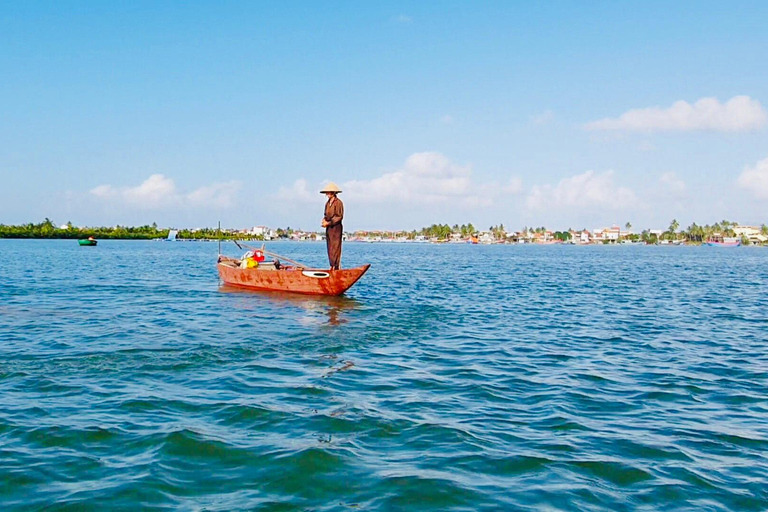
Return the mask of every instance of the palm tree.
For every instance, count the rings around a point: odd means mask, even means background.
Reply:
[[[689,228],[687,229],[689,241],[703,242],[704,237],[707,233],[705,232],[708,227],[704,227],[697,225],[694,221]]]
[[[671,240],[676,238],[677,231],[679,227],[679,222],[675,219],[673,219],[668,229],[669,237]]]
[[[702,228],[702,241],[705,241],[711,239],[716,230],[715,230],[714,226],[709,226],[711,225],[707,224]]]

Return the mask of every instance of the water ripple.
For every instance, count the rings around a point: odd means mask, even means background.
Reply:
[[[716,252],[705,248],[456,246],[347,244],[345,264],[374,263],[368,275],[345,297],[331,299],[245,292],[219,286],[213,266],[215,245],[108,241],[86,251],[69,242],[0,241],[0,440],[0,502],[5,510],[89,510],[150,508],[180,510],[768,510],[768,292],[768,251],[756,247]],[[274,249],[322,265],[324,245],[276,243]]]

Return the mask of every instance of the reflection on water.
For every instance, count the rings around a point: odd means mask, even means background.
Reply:
[[[232,305],[245,311],[261,311],[265,309],[299,308],[309,313],[298,321],[303,324],[324,324],[332,326],[342,325],[348,322],[347,314],[362,307],[363,303],[358,300],[344,296],[327,296],[309,295],[281,292],[259,291],[226,285],[222,285],[218,288],[220,292],[237,296],[240,300],[235,301]]]

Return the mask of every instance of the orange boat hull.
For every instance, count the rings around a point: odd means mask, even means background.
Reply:
[[[336,270],[314,269],[284,269],[278,270],[240,269],[220,263],[217,266],[221,280],[228,285],[255,290],[288,292],[312,295],[319,295],[336,296],[342,294],[359,280],[369,268],[370,263],[356,268]]]

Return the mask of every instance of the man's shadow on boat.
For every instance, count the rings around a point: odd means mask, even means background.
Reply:
[[[299,308],[314,313],[321,313],[328,317],[325,325],[334,326],[342,325],[350,321],[345,317],[352,311],[362,308],[364,304],[356,299],[344,296],[329,296],[307,295],[279,292],[250,290],[224,284],[219,287],[219,292],[253,297],[259,302],[255,304],[248,302],[248,308],[266,305],[277,307]]]

